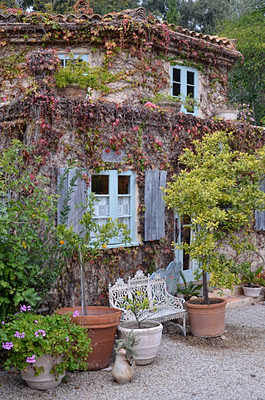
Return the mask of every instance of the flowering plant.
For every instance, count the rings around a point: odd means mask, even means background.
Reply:
[[[50,355],[54,357],[63,356],[61,360],[53,364],[52,372],[57,376],[67,370],[87,369],[87,362],[84,361],[86,356],[92,351],[91,346],[91,340],[87,335],[87,331],[83,326],[72,324],[70,315],[65,316],[57,315],[35,315],[30,313],[30,306],[20,306],[20,312],[6,320],[1,322],[0,333],[0,340],[2,351],[5,351],[5,368],[9,369],[13,367],[19,370],[23,370],[32,365],[35,369],[35,375],[39,375],[42,371],[42,367],[38,367],[34,366],[37,358],[43,355]]]

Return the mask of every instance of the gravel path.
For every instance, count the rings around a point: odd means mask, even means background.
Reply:
[[[223,338],[206,339],[193,337],[189,335],[185,338],[171,326],[163,336],[158,355],[154,363],[147,366],[137,367],[133,381],[125,385],[119,385],[114,382],[110,372],[104,371],[98,371],[79,373],[68,373],[68,383],[63,383],[56,389],[44,392],[35,391],[27,387],[21,379],[19,373],[0,371],[0,400],[159,400],[265,400],[265,306],[261,304],[227,311],[226,324],[227,331]]]

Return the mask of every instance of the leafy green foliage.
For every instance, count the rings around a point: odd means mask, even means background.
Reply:
[[[2,316],[15,311],[20,303],[25,302],[34,306],[45,296],[59,275],[63,262],[62,250],[54,223],[56,212],[57,197],[53,195],[47,195],[44,186],[46,182],[45,178],[39,174],[36,174],[29,164],[31,158],[30,149],[26,148],[20,141],[14,140],[11,146],[1,152],[0,165],[0,283],[1,290],[0,299],[0,315]],[[40,159],[34,158],[36,168]]]
[[[149,301],[146,293],[140,292],[142,291],[137,291],[134,293],[132,293],[132,297],[130,299],[127,295],[125,299],[126,303],[126,309],[132,312],[137,322],[139,329],[141,329],[141,321],[146,318],[144,318],[145,310],[149,309]]]
[[[214,274],[215,283],[222,287],[231,287],[232,283],[236,281],[238,273],[225,262],[224,254],[220,257],[221,246],[231,248],[237,255],[256,249],[251,239],[251,230],[255,209],[265,210],[265,194],[258,188],[264,172],[265,160],[265,148],[260,149],[254,154],[242,153],[232,149],[230,145],[231,135],[224,132],[217,132],[212,135],[206,135],[201,142],[193,141],[194,149],[185,149],[183,154],[180,158],[180,163],[184,168],[165,189],[165,202],[177,212],[180,217],[189,216],[191,220],[190,228],[195,234],[194,240],[190,243],[183,243],[180,247],[188,253],[192,259],[197,260],[200,267],[204,273]],[[226,265],[226,270],[221,268]]]
[[[248,104],[254,111],[253,117],[257,125],[264,125],[265,121],[265,53],[264,49],[265,35],[265,22],[264,17],[265,6],[251,9],[247,8],[245,12],[226,21],[219,33],[227,37],[237,39],[237,49],[244,55],[244,61],[239,61],[230,74],[229,81],[229,99],[233,102]]]
[[[47,354],[57,357],[64,356],[58,364],[54,364],[52,371],[55,375],[61,374],[67,370],[87,369],[87,362],[84,361],[87,354],[92,351],[91,345],[91,340],[87,334],[87,329],[79,325],[71,323],[71,316],[49,315],[34,315],[27,311],[23,313],[23,307],[26,309],[26,306],[22,306],[20,313],[10,316],[3,321],[0,328],[0,342],[4,344],[6,358],[5,365],[6,370],[13,367],[19,370],[25,369],[32,364],[34,368],[34,363],[29,361]],[[38,367],[35,374],[39,375],[42,367]]]
[[[265,281],[264,279],[259,277],[259,275],[262,271],[263,270],[263,266],[262,265],[257,268],[254,272],[251,268],[251,264],[249,261],[245,261],[240,264],[239,273],[240,271],[240,278],[241,282],[247,286],[251,286],[260,285],[265,286]]]
[[[194,283],[192,281],[187,283],[187,282],[184,275],[182,271],[180,271],[181,279],[182,277],[183,284],[178,283],[177,288],[177,292],[183,294],[186,301],[190,299],[193,296],[199,296],[203,285]]]
[[[81,58],[74,59],[73,55],[69,54],[69,59],[66,66],[59,69],[55,74],[55,80],[58,87],[65,87],[69,84],[74,83],[78,84],[80,87],[101,90],[104,92],[110,91],[110,88],[105,84],[115,80],[116,75],[111,74],[102,67],[96,67],[92,68],[88,62],[81,60]]]
[[[134,333],[133,330],[132,330],[127,333],[125,331],[123,334],[123,338],[121,339],[116,339],[115,342],[118,345],[115,349],[115,353],[118,354],[120,349],[125,349],[126,351],[126,359],[131,366],[136,358],[137,354],[135,350],[135,346],[141,341],[137,339],[136,338]]]

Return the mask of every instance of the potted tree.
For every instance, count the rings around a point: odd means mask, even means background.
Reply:
[[[14,368],[21,371],[22,377],[31,388],[41,390],[52,389],[59,385],[67,370],[87,369],[87,364],[84,360],[86,355],[91,352],[91,341],[87,336],[86,328],[72,324],[70,316],[48,315],[35,315],[30,312],[30,306],[21,305],[20,309],[20,313],[7,317],[2,323],[0,329],[0,340],[5,353],[5,362],[4,364],[6,369]]]
[[[240,253],[241,257],[244,252],[255,250],[255,246],[252,239],[252,229],[255,209],[263,210],[265,206],[265,195],[259,188],[264,172],[265,156],[264,148],[257,150],[255,154],[242,153],[232,149],[233,133],[217,132],[212,135],[207,135],[200,141],[193,141],[193,149],[185,149],[179,161],[183,168],[179,175],[174,177],[173,181],[168,184],[164,198],[166,204],[174,209],[180,217],[189,216],[191,220],[190,228],[194,233],[194,239],[189,243],[183,243],[180,247],[198,262],[199,268],[196,279],[203,278],[203,299],[193,300],[186,302],[190,318],[191,330],[194,335],[210,337],[222,335],[224,331],[224,322],[226,301],[222,299],[208,299],[208,275],[213,286],[232,288],[232,285],[238,281],[239,266],[231,256]]]
[[[110,361],[117,328],[121,317],[121,310],[112,307],[94,306],[88,306],[86,302],[83,271],[86,263],[94,262],[96,258],[100,256],[105,249],[112,238],[119,236],[124,243],[129,243],[131,239],[126,225],[110,218],[106,224],[98,225],[94,218],[94,209],[95,197],[92,192],[87,200],[87,204],[79,204],[77,208],[77,214],[82,216],[79,221],[80,230],[75,232],[72,226],[66,225],[67,216],[69,211],[69,207],[68,203],[72,192],[76,184],[77,179],[86,179],[79,170],[76,170],[64,199],[65,203],[61,215],[61,219],[58,228],[64,246],[70,257],[74,256],[78,261],[80,268],[81,306],[75,307],[69,307],[61,308],[55,312],[61,315],[71,314],[73,323],[84,326],[87,328],[92,341],[92,353],[87,357],[88,369],[93,370],[101,369],[108,366]],[[64,173],[61,180],[63,181],[73,166],[71,165]]]
[[[145,316],[145,312],[149,307],[149,301],[145,293],[138,291],[132,294],[132,298],[126,297],[127,310],[131,311],[135,318],[135,321],[125,321],[120,323],[118,327],[118,334],[120,339],[127,341],[127,336],[132,332],[137,341],[134,347],[136,353],[135,360],[136,365],[144,365],[152,363],[155,358],[162,339],[162,332],[163,328],[162,324],[154,320],[146,320]]]

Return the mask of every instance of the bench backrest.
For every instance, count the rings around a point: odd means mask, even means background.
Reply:
[[[166,301],[166,279],[159,276],[155,277],[152,280],[149,275],[145,276],[142,271],[137,271],[133,278],[129,278],[127,284],[120,277],[113,286],[109,285],[109,297],[111,306],[121,309],[128,312],[126,309],[128,304],[126,299],[127,295],[130,300],[135,296],[136,300],[140,301],[147,297],[149,301],[149,310],[158,309],[164,305]]]

